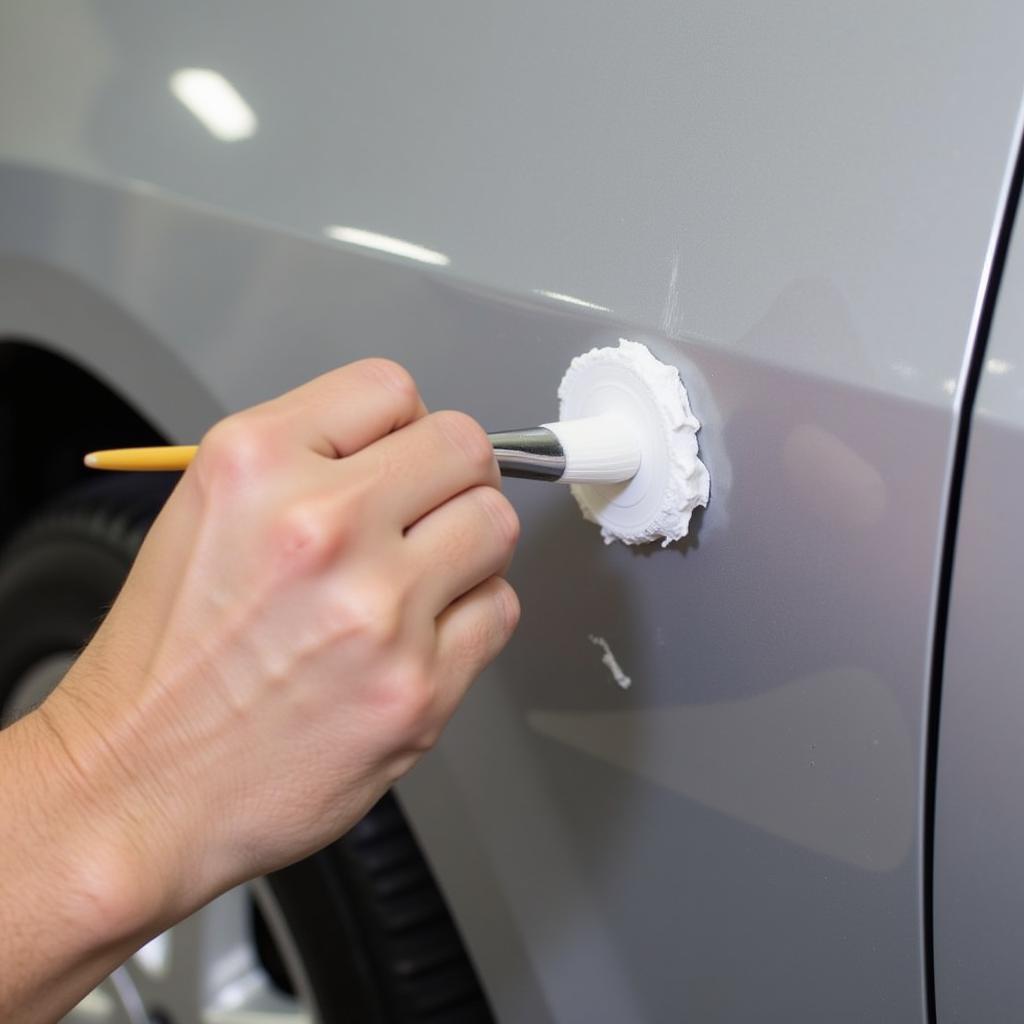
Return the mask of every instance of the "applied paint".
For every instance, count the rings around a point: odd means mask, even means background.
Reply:
[[[571,489],[585,517],[599,525],[606,544],[618,540],[630,545],[662,540],[663,547],[687,535],[693,509],[708,505],[709,471],[699,457],[697,437],[700,424],[691,409],[687,393],[676,368],[661,362],[643,345],[621,338],[618,347],[595,348],[573,359],[559,386],[560,421],[613,416],[628,424],[641,449],[640,468],[633,477],[623,483],[573,484]]]

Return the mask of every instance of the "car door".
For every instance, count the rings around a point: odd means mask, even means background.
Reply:
[[[550,421],[559,379],[573,355],[627,337],[679,369],[699,420],[712,497],[685,541],[664,549],[606,545],[559,486],[510,480],[524,535],[511,575],[525,608],[517,639],[477,684],[439,745],[398,790],[502,1021],[928,1020],[931,986],[926,893],[932,658],[957,431],[1018,139],[1024,9],[1014,5],[632,3],[241,4],[184,2],[151,11],[120,3],[25,6],[0,62],[9,103],[0,138],[3,246],[23,274],[4,296],[5,328],[42,338],[112,382],[175,441],[194,441],[213,411],[238,409],[359,355],[389,355],[411,367],[430,406],[466,409],[492,430]],[[229,83],[253,115],[244,132],[217,130],[180,99],[175,74],[207,69]],[[111,301],[125,320],[72,317],[50,295],[62,280]]]
[[[1022,615],[1021,576],[1024,560],[1018,534],[1021,507],[1024,339],[1024,232],[1019,213],[1011,231],[1006,225],[1006,257],[986,346],[976,360],[977,389],[962,447],[964,458],[950,570],[951,584],[940,634],[943,669],[935,703],[939,706],[936,764],[934,871],[934,926],[936,1002],[939,1021],[1010,1020],[1020,1016],[1024,996],[1017,955],[1022,945],[1022,892],[1018,876],[1024,850],[1024,834],[1019,795],[1024,773],[1024,751],[1020,737],[1023,656],[1020,642]]]

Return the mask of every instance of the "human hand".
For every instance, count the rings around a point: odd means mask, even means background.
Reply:
[[[229,417],[211,430],[149,533],[121,594],[91,644],[40,712],[60,736],[87,789],[82,805],[94,803],[101,787],[112,801],[133,861],[146,862],[152,916],[176,920],[224,889],[307,855],[340,835],[433,744],[472,680],[506,643],[518,620],[518,600],[502,577],[519,533],[515,513],[501,492],[490,444],[478,424],[458,412],[427,415],[410,376],[394,363],[368,359],[334,371],[281,397]]]

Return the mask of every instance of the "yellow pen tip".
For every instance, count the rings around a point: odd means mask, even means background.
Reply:
[[[91,452],[84,456],[84,464],[91,469],[129,471],[181,471],[187,467],[196,453],[196,446],[166,446],[100,450]]]

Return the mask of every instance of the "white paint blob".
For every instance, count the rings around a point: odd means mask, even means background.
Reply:
[[[659,361],[641,344],[622,339],[617,347],[596,348],[573,359],[559,387],[560,421],[597,416],[616,416],[629,425],[641,447],[641,465],[635,476],[624,484],[574,484],[571,489],[585,517],[600,525],[606,544],[618,539],[627,544],[640,544],[662,539],[663,547],[686,536],[693,509],[708,504],[710,476],[698,455],[697,435],[700,425],[690,408],[687,394],[676,369]]]
[[[632,680],[622,669],[605,638],[591,633],[588,637],[591,643],[603,649],[602,662],[609,670],[616,684],[622,689],[628,689],[632,684]]]

